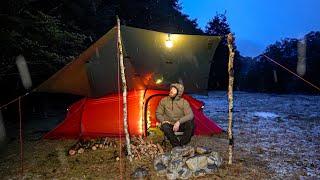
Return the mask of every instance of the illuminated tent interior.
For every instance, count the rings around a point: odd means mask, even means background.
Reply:
[[[168,94],[169,84],[176,82],[184,83],[186,92],[191,93],[206,92],[211,61],[216,48],[220,41],[220,37],[216,36],[189,35],[179,34],[171,34],[124,26],[120,27],[122,46],[124,53],[125,72],[128,90],[128,125],[130,135],[146,135],[149,128],[156,127],[157,123],[155,116],[155,110],[161,98]],[[44,138],[73,138],[107,136],[123,136],[122,89],[120,77],[117,35],[117,27],[114,27],[85,51],[77,58],[63,68],[38,87],[37,92],[67,93],[85,96],[84,98],[71,105],[65,120],[50,132],[46,134]],[[195,115],[195,135],[208,135],[222,132],[221,128],[212,120],[206,117],[202,111],[204,104],[190,96],[185,94],[184,96],[190,104]]]

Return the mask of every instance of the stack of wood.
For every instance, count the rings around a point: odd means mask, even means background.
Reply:
[[[159,143],[153,143],[152,140],[144,140],[143,138],[139,137],[133,137],[132,139],[131,146],[133,158],[136,160],[140,160],[144,157],[145,158],[149,158],[153,159],[160,154],[162,154],[164,153],[164,149],[162,147]]]
[[[88,140],[80,140],[74,145],[69,149],[68,154],[72,156],[74,155],[83,153],[86,150],[93,150],[110,148],[116,148],[117,146],[116,140],[109,138],[105,137],[107,138],[92,139]]]

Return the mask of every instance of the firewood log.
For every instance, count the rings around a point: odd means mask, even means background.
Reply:
[[[77,154],[80,154],[84,152],[84,149],[83,148],[79,148],[77,152],[79,153]]]
[[[161,155],[162,154],[164,153],[164,151],[160,144],[156,143],[158,144],[156,145]]]
[[[107,136],[104,140],[103,145],[106,145],[108,141],[108,140]]]
[[[70,156],[72,156],[76,154],[78,152],[76,150],[72,149],[70,149],[69,152],[68,152]]]

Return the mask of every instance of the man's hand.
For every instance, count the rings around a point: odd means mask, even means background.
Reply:
[[[178,121],[174,124],[173,129],[173,131],[176,132],[179,130],[180,122]]]

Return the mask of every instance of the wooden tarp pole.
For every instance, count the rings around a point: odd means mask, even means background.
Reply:
[[[229,148],[229,157],[228,164],[232,164],[233,154],[233,148],[234,142],[232,130],[233,124],[232,126],[233,110],[233,92],[234,74],[234,70],[233,66],[234,56],[235,54],[233,45],[234,41],[234,38],[232,34],[230,32],[227,37],[228,46],[229,50],[229,54],[228,71],[229,76],[228,91],[228,105],[229,103],[228,110],[228,130]]]
[[[118,49],[118,55],[120,63],[120,70],[122,82],[123,94],[123,119],[125,136],[127,149],[128,157],[130,161],[132,161],[132,157],[130,141],[130,137],[128,132],[127,113],[127,89],[125,73],[125,69],[123,59],[123,54],[121,37],[120,24],[120,20],[118,16],[117,17],[117,31],[118,39],[117,37]]]

